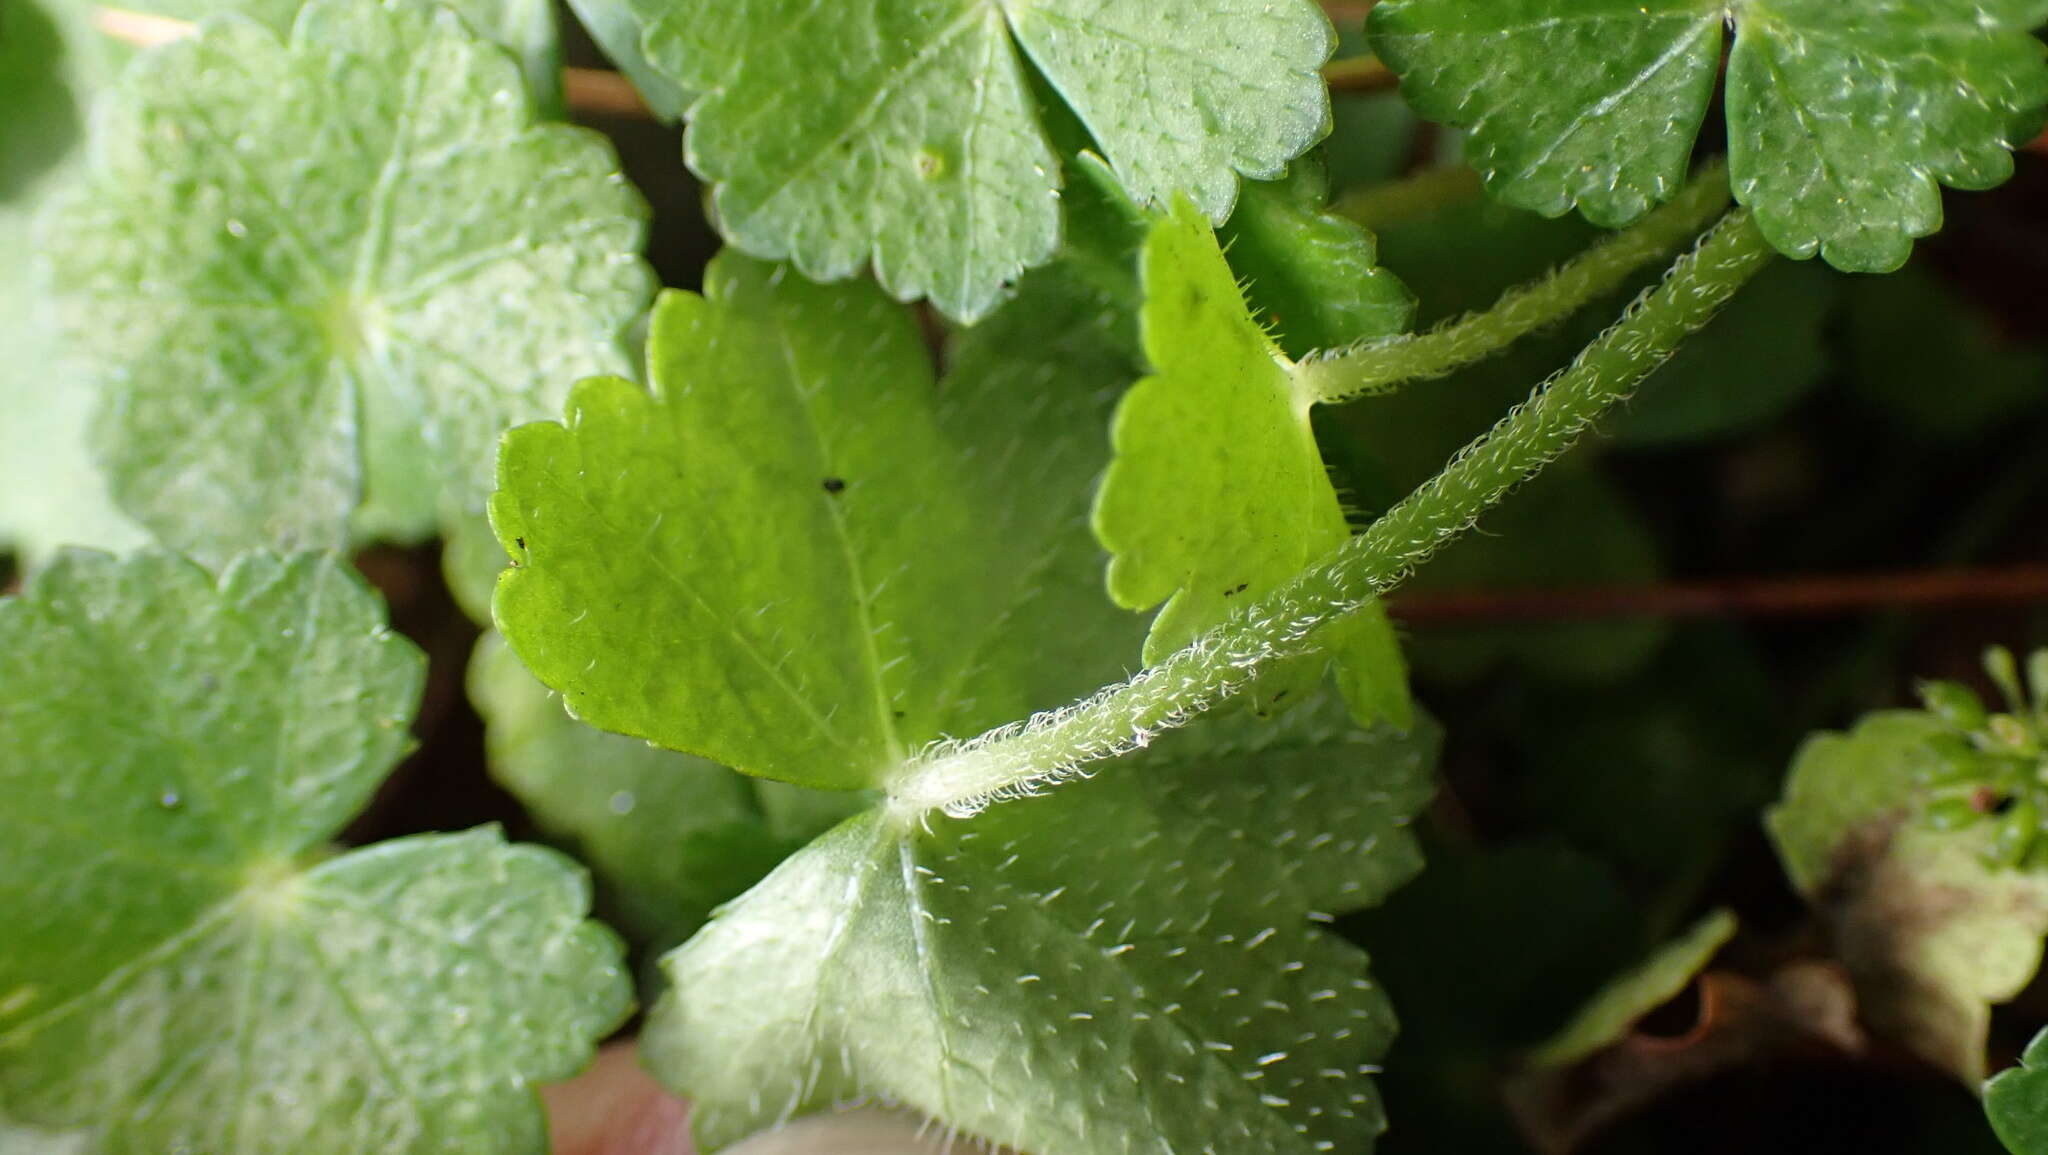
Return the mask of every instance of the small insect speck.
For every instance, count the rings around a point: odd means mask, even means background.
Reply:
[[[826,477],[821,484],[827,494],[836,496],[845,490],[847,484],[843,479],[836,477]]]

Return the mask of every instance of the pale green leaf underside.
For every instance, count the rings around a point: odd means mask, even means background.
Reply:
[[[1783,800],[1766,815],[1767,826],[1790,880],[1809,900],[1823,904],[1858,991],[1864,1018],[1880,1031],[1970,1082],[1982,1077],[1991,1005],[2012,999],[2038,971],[2048,922],[2048,873],[1986,866],[1989,822],[1949,833],[1928,829],[1910,820],[1916,767],[1923,765],[1926,740],[1944,727],[1928,714],[1896,712],[1871,715],[1846,734],[1821,734],[1808,741],[1795,759]]]
[[[549,836],[565,839],[595,872],[621,928],[663,950],[680,943],[700,926],[714,907],[746,890],[789,854],[869,802],[860,793],[819,791],[746,777],[704,759],[661,749],[639,740],[594,729],[569,717],[556,696],[531,676],[499,636],[490,633],[480,642],[470,665],[469,694],[487,724],[486,741],[492,775],[515,795]]]
[[[838,280],[868,264],[898,298],[928,297],[950,316],[973,321],[999,302],[1006,282],[1052,257],[1061,235],[1059,162],[1043,127],[1027,68],[1034,69],[1082,122],[1132,195],[1149,204],[1183,190],[1215,221],[1230,214],[1240,174],[1268,179],[1329,130],[1328,98],[1318,71],[1335,44],[1328,21],[1310,0],[1223,0],[1168,7],[1140,0],[769,0],[741,5],[722,0],[631,0],[646,27],[648,60],[680,88],[703,94],[690,108],[688,163],[713,183],[719,226],[735,245],[760,257],[791,259],[807,276]]]
[[[147,535],[115,508],[104,478],[88,449],[87,432],[96,392],[64,352],[66,343],[57,337],[31,217],[81,170],[83,126],[91,101],[132,53],[127,45],[93,27],[94,6],[86,0],[19,0],[0,10],[0,106],[8,110],[0,129],[0,254],[0,341],[8,356],[0,360],[0,544],[12,545],[32,565],[67,544],[121,551],[142,544]],[[551,92],[559,83],[552,12],[539,0],[461,0],[451,5],[482,32],[520,53],[537,96]],[[122,7],[187,20],[242,11],[284,32],[301,5],[299,0],[147,0]]]
[[[508,425],[555,411],[569,380],[618,366],[617,336],[643,306],[651,278],[637,258],[646,213],[601,137],[561,125],[536,125],[514,63],[447,12],[406,4],[315,0],[301,12],[289,46],[255,23],[227,18],[139,60],[108,97],[88,177],[47,223],[66,332],[105,394],[94,434],[118,502],[167,541],[218,557],[240,543],[340,545],[359,506],[372,532],[407,537],[430,531],[443,513],[482,506],[497,434]]]
[[[1905,262],[1913,240],[1941,226],[1940,185],[1981,190],[2011,176],[2011,155],[2048,101],[2048,63],[2021,6],[1968,0],[1439,0],[1389,0],[1372,14],[1374,47],[1402,77],[1404,92],[1420,113],[1472,130],[1471,158],[1503,200],[1554,216],[1576,206],[1598,225],[1625,225],[1677,192],[1721,69],[1726,24],[1736,28],[1726,76],[1731,175],[1736,193],[1776,248],[1794,257],[1822,256],[1845,271],[1890,271]]]
[[[0,516],[0,548],[12,547],[33,565],[65,543],[120,549],[141,543],[142,533],[115,509],[85,445],[85,430],[93,394],[62,359],[47,311],[46,289],[35,269],[31,219],[38,207],[77,170],[78,147],[90,96],[113,70],[112,46],[92,32],[83,0],[15,0],[0,9],[0,143],[0,351]]]
[[[462,17],[475,32],[511,51],[520,62],[532,94],[542,108],[554,108],[560,101],[560,52],[553,8],[546,0],[432,0]],[[231,13],[255,18],[281,34],[288,33],[305,0],[125,0],[113,6],[192,22]],[[85,0],[61,0],[68,3],[81,3]]]
[[[54,1133],[13,1124],[0,1114],[0,1155],[91,1155],[91,1135],[81,1131]]]
[[[1375,902],[1420,866],[1404,821],[1426,799],[1434,733],[1340,732],[1343,714],[1324,705],[1265,729],[1258,749],[1204,748],[1201,727],[1093,780],[927,831],[894,828],[878,813],[844,824],[789,861],[664,962],[674,986],[644,1036],[654,1070],[695,1102],[698,1139],[713,1150],[765,1126],[861,1095],[887,1095],[973,1134],[1033,1150],[1089,1155],[1145,1150],[1298,1153],[1364,1149],[1385,1123],[1365,1070],[1392,1037],[1392,1014],[1355,948],[1309,928],[1308,919]]]
[[[877,785],[923,744],[947,735],[964,737],[1072,699],[1124,671],[1132,632],[1089,577],[1099,561],[1084,522],[1105,398],[1086,391],[1004,391],[1000,375],[937,387],[914,320],[869,284],[818,286],[777,268],[727,253],[706,274],[706,297],[668,293],[657,307],[649,349],[653,394],[618,379],[584,382],[572,396],[568,424],[516,429],[506,442],[492,522],[517,566],[501,580],[494,614],[522,660],[583,720],[766,777],[835,789]]]
[[[611,935],[583,919],[589,901],[582,873],[550,852],[506,845],[493,830],[405,839],[321,861],[323,846],[357,810],[402,751],[422,672],[418,652],[385,629],[377,601],[337,559],[256,555],[234,564],[218,582],[180,559],[66,554],[0,609],[0,828],[0,917],[11,933],[0,963],[0,1099],[17,1116],[43,1126],[94,1125],[108,1155],[193,1151],[317,1155],[544,1152],[544,1125],[526,1082],[571,1074],[631,1000]]]
[[[1244,297],[1208,223],[1184,200],[1155,226],[1144,250],[1144,344],[1155,373],[1133,386],[1117,409],[1112,436],[1115,454],[1093,511],[1094,531],[1111,554],[1107,587],[1117,603],[1139,610],[1163,604],[1146,642],[1146,660],[1154,662],[1290,579],[1349,537],[1348,524],[1313,437],[1309,399],[1299,394],[1289,361],[1246,309]],[[1383,612],[1376,607],[1335,626],[1330,649],[1344,662],[1346,689],[1364,716],[1406,720],[1407,704],[1399,651]],[[1322,670],[1314,663],[1304,673],[1261,685],[1263,695],[1300,695]]]

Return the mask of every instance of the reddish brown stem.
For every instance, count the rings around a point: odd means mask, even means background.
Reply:
[[[1630,617],[1753,617],[1845,615],[1903,609],[1952,609],[1998,605],[2048,604],[2048,565],[2026,565],[1995,569],[1929,571],[1885,574],[1748,579],[1654,585],[1515,590],[1483,590],[1409,593],[1392,600],[1390,610],[1404,622],[1417,627],[1508,622],[1531,622]]]

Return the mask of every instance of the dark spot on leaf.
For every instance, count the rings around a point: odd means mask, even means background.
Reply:
[[[845,490],[847,484],[843,479],[836,477],[826,477],[821,484],[827,494],[836,496]]]
[[[1973,791],[1970,800],[1971,807],[1980,813],[1995,815],[2002,815],[2011,809],[2015,803],[2015,797],[2009,794],[2003,794],[1988,786],[1980,786]]]
[[[1248,588],[1248,582],[1244,582],[1223,591],[1223,596],[1230,597],[1243,592]]]

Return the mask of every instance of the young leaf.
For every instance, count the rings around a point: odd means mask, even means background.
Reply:
[[[1998,831],[1997,822],[1944,832],[1915,819],[1916,793],[1933,758],[1931,742],[1947,731],[1943,722],[1925,712],[1886,712],[1868,716],[1847,734],[1822,734],[1811,739],[1794,760],[1783,801],[1767,814],[1766,824],[1794,887],[1820,908],[1855,982],[1865,1017],[1875,1028],[1971,1083],[1982,1078],[1990,1006],[2016,996],[2038,970],[2048,926],[2048,870],[1987,865]]]
[[[496,436],[506,425],[552,411],[567,380],[616,365],[616,338],[645,303],[650,274],[636,259],[646,212],[600,137],[567,126],[536,125],[513,64],[449,13],[408,4],[315,0],[302,11],[288,45],[250,21],[224,19],[137,61],[105,104],[90,177],[49,221],[65,328],[105,391],[95,434],[119,503],[166,540],[217,555],[237,543],[341,544],[357,506],[374,532],[410,537],[429,531],[441,513],[481,506]]]
[[[589,898],[581,872],[549,851],[506,845],[494,830],[419,836],[332,857],[325,845],[367,799],[409,742],[405,728],[422,682],[420,654],[385,628],[376,599],[333,557],[249,555],[215,580],[180,559],[67,554],[0,607],[0,782],[10,803],[0,814],[0,918],[11,931],[0,965],[0,1102],[37,1126],[95,1125],[106,1153],[226,1150],[324,1155],[545,1151],[544,1127],[528,1083],[570,1075],[631,1002],[615,939],[584,918]]]
[[[731,253],[707,271],[705,297],[672,292],[657,305],[650,343],[651,394],[621,379],[587,381],[572,395],[568,423],[516,429],[506,440],[492,521],[517,567],[501,580],[494,610],[521,659],[584,720],[759,775],[830,789],[879,785],[919,747],[944,735],[962,736],[1069,701],[1126,667],[1132,628],[1095,590],[1096,551],[1082,527],[1108,395],[1084,390],[1005,390],[1006,375],[956,379],[935,390],[927,353],[911,317],[870,285],[819,286]]]
[[[572,840],[580,858],[594,869],[622,929],[663,951],[684,941],[721,903],[740,895],[792,852],[869,803],[861,794],[815,791],[741,776],[714,763],[585,726],[566,715],[558,698],[532,677],[496,634],[481,640],[470,665],[468,693],[487,723],[486,739],[492,775],[521,801],[550,836]]]
[[[1134,385],[1118,408],[1112,436],[1116,452],[1093,512],[1096,533],[1111,554],[1108,588],[1118,604],[1140,610],[1164,604],[1145,643],[1145,660],[1154,662],[1226,617],[1234,606],[1258,600],[1350,536],[1343,509],[1325,470],[1308,418],[1313,399],[1297,388],[1288,360],[1246,309],[1244,297],[1208,223],[1184,200],[1153,228],[1144,251],[1144,343],[1155,373]],[[1407,718],[1405,679],[1398,648],[1382,610],[1375,607],[1339,625],[1331,650],[1339,656],[1346,692],[1363,718]],[[1311,663],[1261,688],[1268,704],[1296,696],[1321,675],[1321,663]]]
[[[1905,262],[1913,240],[1941,226],[1940,185],[1977,190],[2003,182],[2013,172],[2010,151],[2031,132],[2048,97],[2048,56],[2030,35],[2021,0],[1742,0],[1388,0],[1371,14],[1374,48],[1402,78],[1402,90],[1423,115],[1472,129],[1471,159],[1497,194],[1512,204],[1556,216],[1576,206],[1597,224],[1619,227],[1677,192],[1719,75],[1727,23],[1736,29],[1727,69],[1728,130],[1733,187],[1775,248],[1802,259],[1818,253],[1844,271],[1890,271]]]
[[[1377,242],[1371,233],[1351,220],[1327,211],[1330,183],[1319,156],[1296,162],[1287,177],[1277,182],[1248,182],[1235,212],[1218,233],[1231,265],[1246,282],[1251,312],[1270,328],[1286,353],[1292,357],[1404,332],[1413,320],[1416,302],[1397,276],[1378,265]]]
[[[1985,1108],[1994,1132],[2012,1155],[2043,1155],[2048,1152],[2048,1028],[2036,1035],[2022,1056],[2022,1065],[2001,1072],[1989,1080],[1984,1089]]]
[[[630,0],[645,25],[648,60],[683,90],[703,94],[691,107],[686,159],[713,187],[719,227],[736,246],[759,257],[788,258],[814,279],[844,279],[870,261],[881,283],[902,300],[926,296],[955,319],[974,320],[998,304],[1006,281],[1053,256],[1060,236],[1060,167],[1037,107],[1025,59],[1088,130],[1131,194],[1149,204],[1184,189],[1211,220],[1222,221],[1236,199],[1238,177],[1270,178],[1329,130],[1328,98],[1319,70],[1335,43],[1328,21],[1310,0],[1228,0],[1165,9],[1139,0],[851,0],[822,6],[799,0],[734,5],[726,0]]]
[[[1358,950],[1306,923],[1379,900],[1420,866],[1404,822],[1426,799],[1434,730],[1357,732],[1327,700],[1274,724],[1238,717],[1172,737],[1101,778],[929,830],[881,812],[847,823],[789,861],[663,963],[674,984],[642,1039],[656,1073],[695,1100],[698,1140],[713,1150],[763,1127],[858,1096],[888,1096],[980,1137],[1027,1149],[1091,1155],[1143,1150],[1360,1151],[1385,1124],[1365,1072],[1391,1039],[1393,1019]]]

